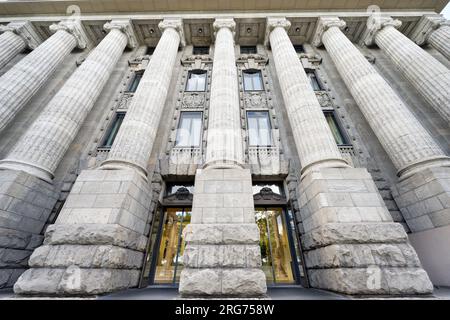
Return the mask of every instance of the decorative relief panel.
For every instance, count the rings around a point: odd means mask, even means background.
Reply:
[[[267,97],[265,92],[243,92],[243,96],[244,106],[247,109],[262,109],[267,108],[268,104]]]
[[[206,93],[196,92],[185,92],[183,96],[181,107],[183,109],[203,109],[205,105],[206,99]]]

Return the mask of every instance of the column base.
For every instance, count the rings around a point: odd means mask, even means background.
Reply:
[[[42,243],[43,237],[41,234],[51,212],[57,201],[59,193],[52,185],[39,179],[32,175],[21,171],[7,170],[0,170],[0,288],[11,287],[20,275],[28,266],[28,260],[33,250]]]
[[[393,188],[392,193],[395,200],[412,233],[450,225],[450,166],[445,167],[435,167],[426,169],[416,173],[408,178],[402,180]]]
[[[15,293],[23,295],[49,295],[72,296],[102,294],[137,286],[147,240],[145,235],[151,199],[151,192],[144,180],[135,170],[87,170],[82,172],[75,183],[55,224],[49,227],[45,235],[44,245],[34,251],[29,262],[31,268],[20,277],[14,286]]]
[[[401,224],[394,223],[367,169],[343,168],[325,168],[312,171],[300,182],[300,211],[305,232],[303,239],[306,265],[311,286],[317,288],[353,295],[412,295],[432,293],[433,287],[426,273],[421,266],[415,250],[408,242],[407,236]]]
[[[186,246],[183,257],[184,268],[181,273],[179,292],[182,297],[187,298],[223,297],[227,298],[236,297],[257,298],[264,297],[267,291],[265,274],[261,269],[261,258],[259,244],[259,229],[255,222],[251,174],[249,169],[232,168],[228,169],[209,168],[204,170],[197,170],[191,222],[184,231]]]

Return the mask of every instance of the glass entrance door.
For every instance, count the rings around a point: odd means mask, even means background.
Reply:
[[[183,268],[183,254],[185,246],[185,242],[182,236],[183,229],[190,223],[191,217],[191,208],[165,208],[162,213],[162,219],[160,220],[159,235],[153,246],[153,259],[150,277],[150,284],[157,284],[176,285],[179,281],[180,275]]]
[[[262,268],[266,276],[267,284],[296,284],[300,283],[300,273],[297,261],[297,251],[295,245],[295,241],[290,233],[291,231],[287,223],[287,217],[283,208],[255,208],[255,219],[260,231],[260,243],[262,264]]]

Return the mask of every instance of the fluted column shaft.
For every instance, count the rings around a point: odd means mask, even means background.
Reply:
[[[225,164],[243,164],[243,143],[241,131],[238,80],[234,49],[234,33],[235,23],[233,19],[217,19],[214,24],[216,35],[211,88],[207,142],[206,161],[206,166]]]
[[[23,51],[26,47],[26,43],[20,36],[16,34],[11,30],[7,30],[0,35],[0,70],[11,60],[18,54]]]
[[[401,175],[416,170],[425,165],[448,163],[448,159],[426,130],[422,126],[395,92],[361,53],[342,32],[338,26],[331,26],[323,34],[322,40],[340,74],[371,127]]]
[[[103,168],[116,168],[131,167],[138,170],[138,172],[145,176],[148,172],[146,170],[162,113],[167,96],[181,38],[180,34],[182,26],[180,20],[165,20],[159,24],[163,33],[135,93],[124,120],[118,133],[107,159],[102,165]]]
[[[441,53],[448,59],[450,60],[450,25],[443,25],[433,32],[428,39],[429,44],[431,45]]]
[[[310,81],[305,72],[285,29],[289,27],[290,23],[285,19],[281,24],[273,23],[269,38],[273,54],[276,69],[282,93],[287,110],[295,141],[303,170],[303,174],[311,168],[326,167],[343,167],[348,166],[343,159],[324,116],[322,109],[311,86]]]
[[[67,25],[59,24],[52,26],[56,33],[54,34],[14,66],[0,78],[0,132],[4,129],[14,117],[39,89],[46,81],[60,63],[77,45],[81,48],[80,38],[77,34],[73,24]]]
[[[118,28],[114,28],[109,33],[91,53],[82,64],[72,75],[50,102],[32,125],[21,138],[4,160],[0,162],[0,168],[4,168],[25,171],[50,182],[53,177],[53,173],[73,140],[108,80],[127,43],[127,35]]]
[[[396,29],[392,23],[388,23],[376,34],[374,39],[376,44],[380,47],[396,66],[415,88],[443,118],[450,122],[450,70]]]

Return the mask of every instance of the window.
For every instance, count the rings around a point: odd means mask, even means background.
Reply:
[[[248,111],[247,114],[248,123],[249,141],[249,146],[269,146],[272,144],[271,133],[271,126],[269,117],[269,113],[266,111]]]
[[[341,131],[333,112],[324,112],[325,117],[332,133],[334,137],[337,144],[338,145],[345,145],[348,143],[347,142],[344,136]]]
[[[155,48],[156,47],[147,47],[146,54],[147,55],[153,55]]]
[[[240,53],[243,54],[257,54],[257,47],[255,46],[240,46]]]
[[[181,112],[179,124],[177,134],[175,146],[180,147],[200,147],[201,138],[202,120],[202,112]]]
[[[192,193],[194,192],[194,183],[168,183],[167,186],[166,191],[167,195],[171,195],[176,193],[179,189],[184,188],[188,189],[189,192]]]
[[[297,53],[305,53],[304,46],[302,45],[294,45],[294,48]]]
[[[130,84],[127,91],[130,92],[136,92],[138,86],[142,78],[143,74],[143,72],[135,72],[133,79]]]
[[[206,46],[194,46],[193,49],[193,54],[196,55],[207,55],[209,54],[209,50],[210,48]]]
[[[204,91],[206,90],[206,86],[207,72],[204,70],[192,70],[194,71],[189,71],[188,76],[188,78],[186,86],[186,91],[191,92],[195,92]]]
[[[110,148],[112,145],[115,139],[123,121],[125,114],[124,112],[117,112],[114,120],[109,130],[107,135],[104,140],[102,147],[106,148]]]
[[[262,91],[263,89],[263,84],[261,72],[260,70],[245,70],[244,72],[243,70],[244,86],[244,91]]]
[[[310,79],[311,85],[314,91],[321,91],[322,89],[322,88],[318,79],[315,72],[311,70],[309,71],[307,71],[307,75]]]

